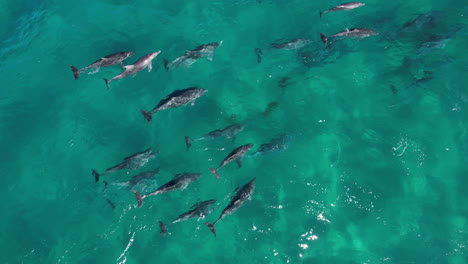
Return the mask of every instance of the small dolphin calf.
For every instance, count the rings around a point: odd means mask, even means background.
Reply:
[[[212,224],[207,222],[203,224],[208,226],[214,235],[216,236],[216,232],[215,225],[221,220],[225,217],[231,214],[241,207],[244,203],[247,200],[251,197],[254,191],[255,187],[255,183],[256,179],[254,178],[246,184],[239,189],[236,193],[231,199],[230,203],[228,205],[222,212],[218,219]]]
[[[312,41],[313,40],[297,38],[292,40],[288,42],[280,43],[272,43],[270,48],[266,49],[265,52],[277,49],[282,50],[297,50],[311,43]],[[259,48],[255,48],[255,52],[257,56],[257,62],[260,63],[263,55],[263,51]]]
[[[108,80],[104,78],[104,80],[108,88],[110,88],[110,82],[114,80],[121,79],[131,75],[135,75],[139,72],[146,68],[148,68],[148,72],[150,72],[152,68],[152,62],[161,51],[157,51],[157,52],[150,53],[144,56],[139,59],[133,64],[124,66],[125,70],[125,71],[115,76],[109,80]]]
[[[143,199],[144,199],[149,196],[156,195],[157,195],[168,192],[178,189],[184,190],[189,184],[197,180],[201,177],[201,174],[197,173],[182,173],[184,174],[179,174],[175,175],[174,179],[159,187],[159,188],[154,191],[150,193],[145,195],[141,195],[138,191],[134,190],[132,190],[136,197],[138,202],[138,207],[141,207],[143,203]]]
[[[371,36],[376,35],[379,33],[375,31],[370,29],[360,28],[350,28],[352,29],[347,29],[343,31],[339,32],[327,37],[322,33],[320,33],[322,41],[325,45],[327,44],[327,40],[330,38],[337,37],[351,37],[362,38]]]
[[[347,2],[349,3],[344,3],[330,9],[325,11],[324,12],[320,11],[320,18],[321,18],[323,14],[335,11],[346,10],[344,11],[349,11],[351,10],[365,5],[364,3],[356,2]]]
[[[218,48],[224,41],[220,41],[219,43],[213,42],[214,43],[204,44],[199,46],[193,50],[186,51],[184,55],[177,58],[171,62],[165,59],[164,64],[167,71],[172,70],[182,65],[186,67],[189,67],[196,62],[199,58],[207,57],[208,62],[213,60],[214,50]]]
[[[114,65],[121,64],[123,68],[123,61],[131,56],[136,52],[132,51],[123,51],[125,52],[120,52],[109,55],[99,59],[90,65],[84,68],[80,69],[76,68],[75,66],[71,65],[70,66],[73,72],[74,76],[76,80],[79,78],[80,74],[81,73],[85,72],[90,69],[95,69],[95,71],[90,73],[94,73],[98,72],[101,67],[113,66]]]
[[[253,146],[253,144],[249,143],[250,144],[243,145],[235,149],[230,153],[228,155],[221,163],[218,167],[217,169],[209,168],[210,171],[214,174],[217,179],[219,178],[218,170],[223,167],[229,163],[235,160],[237,164],[240,169],[242,166],[241,160],[244,156]]]
[[[124,158],[123,162],[108,169],[103,173],[100,174],[95,170],[93,168],[92,173],[95,178],[95,181],[98,182],[100,177],[100,176],[112,173],[122,169],[129,169],[134,170],[139,168],[143,166],[151,159],[155,157],[153,153],[151,148],[150,148],[142,152],[139,152],[128,157]]]
[[[167,96],[159,102],[157,106],[156,106],[150,111],[140,110],[146,120],[149,122],[152,120],[152,114],[162,110],[173,108],[188,104],[188,103],[192,102],[202,95],[208,90],[195,87],[191,87],[189,88],[180,90],[176,90]]]
[[[235,139],[236,134],[237,134],[243,130],[244,126],[238,124],[234,124],[224,128],[225,129],[219,129],[212,131],[207,134],[195,139],[192,139],[187,136],[185,138],[186,145],[188,150],[191,146],[193,142],[194,141],[212,139],[219,137],[224,136],[227,138],[230,138]]]
[[[205,201],[199,202],[190,207],[191,210],[180,215],[174,220],[169,223],[170,224],[165,225],[162,221],[158,221],[160,225],[160,233],[164,236],[167,230],[167,225],[168,225],[183,221],[188,220],[188,219],[197,217],[199,219],[203,219],[203,218],[214,210],[210,209],[209,210],[210,205],[216,202],[216,200],[209,200]]]

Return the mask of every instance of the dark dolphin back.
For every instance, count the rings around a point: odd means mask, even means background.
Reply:
[[[153,150],[150,148],[147,149],[141,152],[136,153],[124,158],[125,162],[126,161],[130,160],[142,154],[148,154]]]

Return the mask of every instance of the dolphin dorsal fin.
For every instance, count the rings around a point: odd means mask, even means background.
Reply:
[[[187,174],[185,173],[180,173],[175,175],[174,175],[173,179],[177,179],[185,176]]]
[[[198,200],[195,204],[190,207],[190,209],[193,209],[201,205],[203,203],[199,201],[201,200]]]

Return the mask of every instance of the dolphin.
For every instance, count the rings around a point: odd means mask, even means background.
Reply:
[[[269,142],[267,143],[261,144],[258,150],[254,153],[251,155],[255,156],[263,154],[269,154],[278,151],[284,150],[288,148],[288,144],[290,140],[290,136],[286,135],[283,134],[273,139]]]
[[[270,48],[266,49],[265,52],[277,49],[282,50],[297,50],[311,43],[312,41],[313,40],[297,38],[290,41],[281,43],[272,43]],[[255,52],[257,56],[257,62],[260,63],[263,55],[263,51],[259,48],[255,48]]]
[[[104,79],[105,82],[108,88],[110,88],[110,82],[114,80],[121,79],[131,75],[135,75],[139,72],[146,68],[148,68],[148,72],[150,72],[152,68],[152,62],[161,51],[156,51],[143,56],[139,59],[133,64],[124,66],[125,70],[121,73],[116,76],[115,76],[109,80],[105,78]]]
[[[208,208],[210,205],[216,202],[216,200],[208,200],[206,201],[198,202],[191,207],[189,208],[192,209],[180,215],[175,219],[166,225],[161,221],[158,221],[160,225],[160,233],[161,233],[163,237],[167,231],[167,226],[168,225],[187,220],[191,218],[195,218],[196,217],[200,219],[206,218],[204,217],[213,211],[213,210]]]
[[[424,14],[420,14],[414,19],[405,23],[400,30],[400,32],[427,32],[437,28],[437,26],[442,24],[447,19],[445,13],[441,11],[432,11]]]
[[[320,13],[320,17],[321,19],[323,14],[335,11],[346,10],[344,11],[349,11],[351,10],[365,5],[364,3],[356,2],[347,2],[349,3],[344,3],[327,10],[322,12],[321,10]]]
[[[224,41],[220,41],[219,43],[215,42],[201,45],[192,50],[186,51],[185,54],[175,59],[174,61],[170,62],[166,59],[164,61],[164,66],[167,71],[175,69],[182,65],[186,67],[189,67],[196,62],[200,58],[206,57],[208,61],[213,61],[214,50],[218,48]]]
[[[243,145],[235,149],[230,153],[227,156],[216,169],[210,168],[209,169],[215,176],[218,180],[219,177],[218,170],[226,165],[231,162],[235,160],[239,168],[243,167],[242,166],[241,160],[246,153],[253,147],[253,144],[249,143],[250,144]]]
[[[145,165],[151,159],[155,157],[151,148],[148,148],[147,150],[140,152],[134,154],[128,157],[124,158],[123,162],[112,167],[107,169],[104,173],[99,174],[95,169],[92,169],[92,174],[95,178],[95,181],[98,182],[100,177],[100,176],[112,173],[122,169],[128,169],[135,170]]]
[[[234,141],[236,134],[237,134],[243,130],[244,126],[239,124],[235,124],[224,128],[225,129],[219,129],[212,131],[207,134],[195,139],[192,139],[187,136],[185,136],[185,140],[187,148],[187,150],[190,148],[194,140],[195,141],[204,140],[217,138],[218,137],[224,136],[227,138],[232,138]]]
[[[435,49],[443,49],[451,39],[449,37],[441,36],[433,36],[431,39],[420,44],[418,49],[417,50],[417,55],[422,55],[422,56],[426,55],[430,53]]]
[[[322,42],[326,45],[329,38],[336,37],[353,37],[362,38],[371,36],[376,35],[380,34],[379,33],[375,31],[370,29],[360,28],[350,28],[352,29],[348,29],[339,32],[327,37],[322,33],[320,33]]]
[[[155,169],[151,171],[149,171],[143,172],[133,176],[129,181],[121,182],[112,184],[122,186],[127,186],[132,187],[136,185],[140,182],[144,180],[154,179],[154,175],[158,173],[160,169],[158,168]]]
[[[133,51],[123,51],[125,52],[120,52],[109,55],[99,59],[88,66],[84,67],[86,68],[79,69],[72,65],[70,65],[71,68],[73,73],[76,80],[79,78],[80,74],[81,73],[85,72],[90,69],[94,68],[95,70],[96,71],[90,73],[94,73],[98,72],[101,67],[113,66],[114,65],[121,64],[123,67],[123,61],[128,58],[132,56],[135,52]]]
[[[232,197],[230,202],[227,206],[222,212],[218,219],[212,224],[208,222],[203,223],[208,226],[214,235],[216,236],[216,232],[215,225],[221,220],[225,217],[231,214],[241,207],[244,203],[247,200],[251,197],[254,191],[255,187],[255,183],[256,179],[254,178],[239,189],[235,189],[237,190],[236,194]]]
[[[184,173],[182,174],[177,174],[173,179],[168,182],[164,184],[154,191],[150,193],[145,195],[141,195],[138,191],[132,189],[132,191],[135,195],[138,203],[138,207],[142,207],[143,201],[146,197],[154,195],[157,195],[168,192],[178,189],[184,190],[189,184],[197,180],[201,177],[201,174],[197,173]]]
[[[340,43],[331,41],[327,43],[326,48],[315,46],[310,49],[300,51],[298,55],[300,56],[304,65],[310,68],[315,67],[321,67],[325,64],[333,63],[337,61],[337,59],[357,51],[351,47],[348,43]],[[333,48],[337,45],[340,45],[339,48]],[[306,80],[312,78],[316,77],[310,77],[305,79]]]
[[[294,39],[288,42],[278,43],[273,43],[271,44],[271,48],[267,50],[275,49],[288,50],[296,50],[301,48],[307,45],[312,42],[312,40],[306,39],[296,38],[298,39]]]
[[[150,111],[140,110],[146,120],[149,122],[152,120],[152,114],[162,110],[173,108],[188,104],[188,103],[192,102],[202,95],[208,90],[195,87],[191,87],[189,88],[180,90],[176,90],[167,96],[159,102],[157,106],[156,106]]]

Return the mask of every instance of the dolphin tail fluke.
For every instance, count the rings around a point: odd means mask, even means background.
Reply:
[[[320,33],[321,39],[325,46],[327,43],[327,37],[322,33]]]
[[[242,168],[242,163],[240,159],[237,159],[236,162],[238,166],[238,168]]]
[[[79,80],[78,79],[80,75],[79,69],[78,69],[72,65],[69,66],[71,67],[75,80]]]
[[[110,199],[106,198],[107,203],[110,205],[113,210],[115,209],[115,205]]]
[[[154,174],[160,173],[159,172],[160,168],[159,167],[155,169],[151,172]]]
[[[108,79],[104,78],[103,79],[105,82],[108,89],[110,89],[110,84],[109,86],[110,81]]]
[[[132,189],[133,194],[134,193],[138,203],[138,208],[140,208],[142,206],[144,197],[137,191]]]
[[[166,59],[162,60],[164,61],[164,66],[167,71],[169,70],[169,61]]]
[[[149,122],[151,122],[152,118],[152,114],[151,113],[144,110],[140,110],[140,111],[143,115],[145,119]]]
[[[208,226],[210,230],[214,235],[216,238],[216,233],[215,224],[212,224],[208,222],[203,223]]]
[[[219,179],[219,175],[217,170],[212,168],[209,168],[210,171],[215,175],[216,179]]]
[[[93,169],[92,171],[92,175],[95,177],[95,181],[98,182],[100,177],[100,175],[97,171]]]
[[[103,181],[104,184],[104,188],[102,192],[105,192],[107,190],[108,186],[108,182],[107,181]]]
[[[255,48],[255,52],[257,56],[257,62],[260,63],[261,63],[263,53],[261,49],[259,48]]]
[[[187,136],[185,136],[185,141],[187,148],[188,151],[191,146],[192,144],[192,139]]]
[[[164,237],[165,237],[167,230],[167,226],[161,221],[157,221],[159,222],[160,232],[161,236]]]

